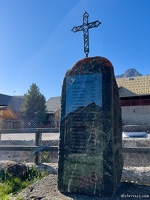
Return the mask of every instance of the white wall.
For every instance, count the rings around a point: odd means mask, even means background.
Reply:
[[[146,106],[122,106],[122,118],[123,124],[136,125],[150,125],[150,105]]]

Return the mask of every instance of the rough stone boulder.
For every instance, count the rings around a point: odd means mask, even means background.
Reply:
[[[24,178],[25,180],[28,173],[28,166],[24,165],[26,164],[20,163],[5,163],[2,167],[0,171],[0,179],[1,177],[3,181],[6,176],[9,177],[18,177],[22,179],[23,180]]]
[[[121,178],[123,165],[122,148],[122,128],[121,109],[118,88],[115,78],[113,66],[109,60],[103,57],[98,56],[96,57],[86,58],[77,62],[72,68],[73,69],[67,71],[63,81],[62,91],[61,106],[60,138],[59,147],[58,178],[58,188],[63,193],[77,193],[100,197],[105,196],[109,196],[114,193]]]

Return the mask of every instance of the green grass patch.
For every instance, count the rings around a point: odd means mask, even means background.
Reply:
[[[31,166],[33,167],[28,167],[28,174],[27,172],[25,179],[24,176],[20,176],[24,178],[17,177],[13,177],[10,173],[8,173],[6,169],[3,173],[4,174],[0,174],[0,200],[11,200],[10,195],[11,197],[16,195],[23,190],[23,189],[37,181],[48,175],[47,173],[39,170],[36,166]],[[18,200],[21,200],[22,198],[23,197],[19,197]]]

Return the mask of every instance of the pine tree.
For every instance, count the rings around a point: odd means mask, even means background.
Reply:
[[[46,101],[45,97],[41,94],[39,89],[37,85],[36,84],[32,84],[30,87],[30,88],[26,94],[24,94],[23,101],[21,109],[22,115],[27,119],[32,120],[33,123],[37,125],[38,125],[46,119]]]

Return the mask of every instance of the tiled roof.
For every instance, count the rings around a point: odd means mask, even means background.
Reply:
[[[150,95],[150,75],[146,76],[139,76],[135,77],[121,78],[116,78],[117,83],[119,88],[119,93],[120,97],[133,96],[146,95]]]
[[[58,97],[53,97],[49,98],[47,102],[46,101],[47,111],[51,113],[55,113],[56,111],[60,109],[61,105],[61,97],[60,96]]]

